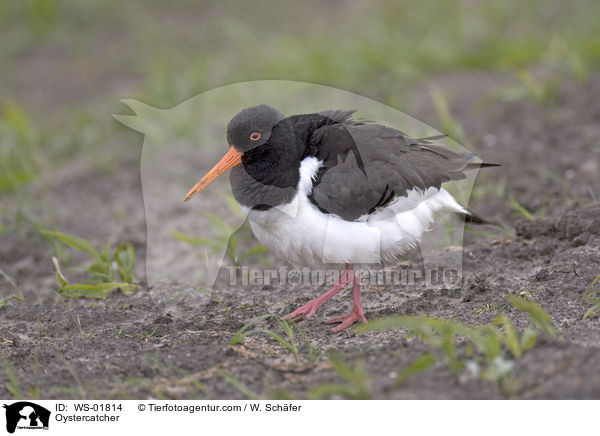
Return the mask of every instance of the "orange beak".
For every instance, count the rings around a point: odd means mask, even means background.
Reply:
[[[243,153],[236,151],[233,146],[223,157],[185,196],[184,201],[188,201],[189,200],[201,192],[210,184],[230,169],[240,164],[242,160]]]

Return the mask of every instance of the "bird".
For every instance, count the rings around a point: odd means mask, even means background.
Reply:
[[[332,330],[337,332],[359,322],[367,322],[362,307],[358,264],[379,263],[396,259],[418,243],[434,222],[434,213],[440,211],[456,213],[474,221],[479,219],[458,203],[442,185],[465,178],[468,170],[497,164],[474,162],[475,154],[467,152],[459,153],[434,143],[446,135],[415,139],[395,128],[374,122],[355,119],[355,110],[332,110],[288,116],[265,104],[242,109],[228,123],[226,133],[229,149],[220,161],[186,194],[184,201],[190,200],[229,170],[233,196],[247,215],[252,230],[258,241],[281,258],[294,265],[317,266],[332,264],[344,265],[339,281],[318,297],[282,318],[296,322],[312,317],[322,305],[352,282],[352,308],[350,313],[327,320],[327,324],[339,324]]]

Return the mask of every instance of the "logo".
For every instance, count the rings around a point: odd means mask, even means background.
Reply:
[[[9,405],[2,405],[6,410],[6,428],[9,433],[14,433],[16,429],[48,429],[51,412],[45,408],[31,402],[20,401]]]

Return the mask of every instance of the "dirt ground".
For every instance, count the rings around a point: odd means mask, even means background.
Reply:
[[[586,83],[563,82],[552,105],[543,105],[530,100],[501,105],[485,98],[491,88],[506,79],[491,73],[440,76],[432,81],[451,97],[453,117],[462,123],[477,153],[485,160],[503,164],[480,175],[470,207],[480,214],[507,223],[510,233],[486,227],[495,237],[466,232],[463,257],[464,278],[462,289],[455,292],[440,291],[408,292],[401,288],[366,287],[362,298],[367,319],[393,315],[419,314],[460,321],[473,326],[492,321],[500,313],[509,314],[521,330],[529,321],[509,304],[506,296],[527,293],[550,314],[558,334],[557,339],[540,338],[535,346],[515,362],[515,387],[508,395],[493,382],[471,378],[465,373],[454,376],[442,360],[396,387],[394,377],[430,348],[426,344],[395,329],[357,334],[351,330],[333,335],[322,321],[350,309],[348,291],[339,295],[310,320],[300,323],[316,353],[312,358],[304,345],[297,362],[289,351],[265,335],[253,335],[234,347],[227,345],[234,334],[252,318],[271,312],[283,315],[317,295],[321,289],[300,286],[293,291],[272,287],[250,292],[232,288],[222,292],[201,313],[187,312],[183,317],[171,317],[152,299],[146,286],[126,295],[115,290],[106,300],[66,299],[57,294],[52,260],[53,250],[25,221],[17,232],[0,235],[0,262],[4,271],[16,280],[25,301],[12,300],[0,311],[0,351],[14,372],[24,397],[57,398],[245,398],[249,396],[306,398],[311,389],[328,382],[344,383],[332,368],[328,355],[333,350],[349,363],[363,360],[372,398],[383,399],[600,398],[600,318],[581,319],[590,306],[581,296],[600,272],[600,149],[597,141],[600,136],[600,75],[592,76]],[[101,245],[112,235],[114,240],[133,242],[138,254],[138,277],[144,274],[145,221],[138,165],[142,140],[139,135],[139,148],[122,148],[118,137],[106,145],[106,153],[118,158],[118,171],[104,171],[88,159],[75,159],[28,187],[40,197],[34,208],[44,212],[58,228]],[[410,114],[441,130],[426,89],[429,83],[415,89],[406,105]],[[537,217],[532,220],[516,216],[506,200],[510,195]],[[6,372],[0,372],[0,397],[13,397]],[[0,295],[15,293],[7,283],[0,281]],[[481,227],[469,224],[467,230],[480,231]],[[277,330],[274,320],[263,324]],[[11,208],[11,197],[3,202]]]

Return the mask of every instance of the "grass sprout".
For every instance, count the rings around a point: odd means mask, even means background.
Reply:
[[[225,253],[237,266],[243,261],[256,256],[261,264],[266,264],[265,260],[263,256],[268,250],[265,246],[256,243],[248,247],[251,241],[253,241],[252,233],[247,223],[236,229],[214,214],[204,210],[204,215],[208,220],[211,229],[212,237],[202,237],[192,236],[182,232],[174,231],[170,234],[175,238],[191,245],[202,245],[207,246],[218,253],[226,247]],[[229,195],[222,195],[227,206],[232,213],[240,218],[244,217],[240,208],[233,197]]]
[[[441,88],[433,86],[435,87],[430,88],[430,95],[434,105],[439,120],[442,128],[443,133],[447,134],[448,136],[464,146],[472,150],[473,146],[468,141],[461,123],[456,120],[452,115],[450,111],[450,105],[447,96]]]
[[[13,295],[9,296],[0,296],[0,309],[4,308],[9,301],[14,300],[21,302],[23,301],[23,299],[17,296]]]
[[[19,296],[15,295],[5,296],[0,296],[0,309],[4,308],[8,302],[12,300],[16,300],[23,303],[23,298],[22,293],[15,281],[11,276],[6,273],[0,268],[0,276],[7,282],[8,282],[11,287],[20,294]]]
[[[22,185],[33,180],[36,176],[39,165],[36,155],[38,133],[24,108],[11,101],[5,101],[1,109],[0,116],[0,192],[14,192]]]
[[[18,399],[24,398],[23,397],[22,393],[18,379],[9,361],[5,358],[2,362],[2,365],[7,379],[7,383],[6,388],[13,398]]]
[[[551,316],[546,312],[534,301],[522,297],[510,296],[508,298],[510,303],[518,310],[529,314],[531,320],[537,329],[549,337],[554,338],[555,336]]]
[[[45,224],[33,214],[27,210],[21,207],[17,209],[16,218],[16,227],[17,231],[21,231],[24,222],[26,223],[34,229],[41,237],[52,245],[57,256],[62,263],[66,263],[70,261],[70,257],[67,253],[65,245],[55,238],[43,233],[49,231]]]
[[[295,323],[286,320],[275,314],[266,314],[253,319],[241,328],[231,339],[229,345],[236,345],[243,341],[243,339],[249,336],[261,334],[268,336],[277,342],[292,353],[297,361],[301,361],[300,351],[303,345],[307,350],[310,361],[317,357],[314,348],[305,332]],[[270,319],[274,319],[279,327],[283,330],[279,333],[271,329],[263,328],[256,328],[257,324]]]
[[[342,360],[340,356],[332,353],[329,357],[333,370],[348,384],[326,383],[317,386],[309,391],[308,395],[309,399],[321,399],[335,395],[338,395],[348,399],[365,400],[371,399],[372,395],[369,384],[370,379],[366,371],[364,361],[362,360],[356,360],[352,366]]]
[[[110,244],[106,244],[102,251],[97,250],[92,244],[81,238],[66,233],[43,231],[43,235],[53,238],[78,251],[89,254],[94,262],[86,268],[90,279],[85,283],[70,284],[61,270],[58,258],[54,257],[52,259],[56,272],[56,276],[59,287],[59,293],[64,296],[74,298],[79,298],[83,297],[101,299],[105,298],[113,290],[118,288],[127,293],[138,286],[134,276],[135,262],[135,251],[133,245],[128,243],[120,244],[111,257],[109,252]]]
[[[584,301],[593,303],[594,305],[584,314],[583,319],[585,319],[597,313],[600,309],[600,275],[598,275],[593,281],[590,285],[586,291],[583,296]]]
[[[239,380],[230,374],[225,372],[221,372],[220,377],[226,382],[232,386],[241,393],[248,399],[253,400],[257,400],[262,398],[260,395],[252,391],[249,387]]]
[[[533,220],[537,217],[524,206],[517,201],[513,196],[509,196],[509,206],[513,211],[516,216],[529,220]]]
[[[432,353],[425,353],[418,358],[411,364],[401,372],[398,376],[396,380],[396,385],[400,385],[403,383],[411,376],[424,371],[432,365],[438,360],[436,356]]]
[[[539,332],[554,339],[555,335],[550,316],[536,303],[521,297],[510,296],[509,301],[517,310],[528,313],[535,330],[529,327],[518,333],[510,317],[501,314],[490,324],[471,327],[457,321],[440,319],[423,316],[400,316],[377,319],[356,328],[358,332],[386,329],[405,329],[421,340],[432,345],[452,372],[457,375],[466,369],[474,376],[484,379],[492,380],[498,383],[501,389],[513,385],[512,372],[514,361],[535,345]],[[425,370],[438,360],[437,354],[426,353],[415,361],[398,376],[396,383],[402,383],[411,375]],[[457,347],[457,343],[463,343],[463,347]]]

